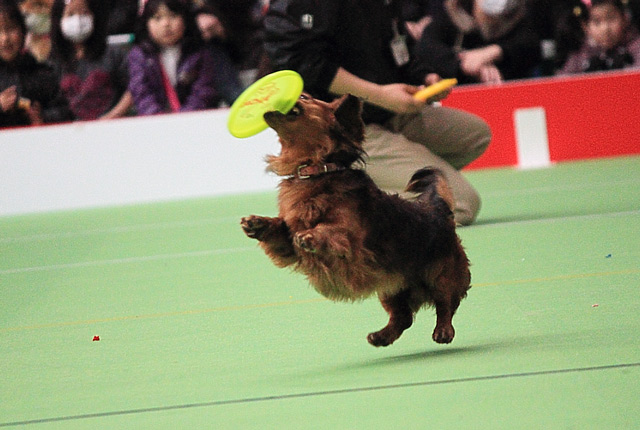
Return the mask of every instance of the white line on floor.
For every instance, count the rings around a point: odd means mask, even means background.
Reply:
[[[65,232],[36,234],[23,236],[10,237],[0,238],[0,243],[40,241],[87,236],[107,234],[114,234],[141,231],[188,227],[193,227],[210,224],[232,223],[237,222],[238,224],[242,216],[238,215],[233,217],[210,218],[204,219],[185,221],[171,221],[154,223],[138,224],[105,228],[99,228],[87,230],[69,231]]]
[[[166,254],[115,259],[101,260],[74,263],[39,266],[0,270],[0,275],[7,275],[23,273],[49,271],[54,270],[84,268],[90,267],[137,263],[153,261],[178,259],[181,258],[191,258],[247,252],[259,250],[255,246],[253,247],[244,247],[196,251],[180,253]]]
[[[537,224],[552,223],[571,220],[573,221],[594,219],[603,218],[629,216],[636,216],[640,215],[640,210],[635,210],[631,211],[626,211],[606,213],[594,214],[576,215],[553,217],[524,220],[504,221],[498,221],[494,223],[490,223],[473,225],[464,228],[476,229],[485,228],[508,227],[508,226],[521,225]]]

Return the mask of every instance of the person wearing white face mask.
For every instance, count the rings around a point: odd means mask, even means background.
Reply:
[[[531,77],[540,60],[540,39],[527,13],[526,0],[444,0],[444,13],[434,19],[424,30],[416,46],[417,67],[424,72],[434,72],[445,78],[457,78],[460,84],[476,83],[499,84],[507,80]]]
[[[107,45],[107,22],[109,13],[108,2],[101,0],[54,0],[51,15],[52,61],[56,67],[60,77],[60,85],[77,119],[85,120],[114,118],[127,115],[132,104],[131,96],[127,90],[128,82],[128,67],[125,53],[120,47]]]
[[[50,18],[49,14],[41,13],[26,13],[25,16],[25,21],[27,28],[31,34],[41,35],[48,34],[50,30]]]
[[[68,40],[76,44],[80,44],[84,42],[92,35],[94,28],[93,15],[89,14],[75,14],[68,16],[63,16],[60,25],[63,36]]]
[[[0,0],[0,128],[43,124],[60,122],[73,120],[73,117],[59,87],[54,71],[46,64],[37,62],[31,54],[23,49],[27,30],[23,15],[14,0]]]

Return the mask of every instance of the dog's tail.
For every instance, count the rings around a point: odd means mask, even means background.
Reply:
[[[439,207],[445,205],[449,212],[453,215],[454,202],[452,193],[447,183],[443,173],[438,169],[430,167],[425,167],[415,172],[411,178],[405,190],[408,192],[419,193],[416,201],[425,203],[432,207],[434,206]]]

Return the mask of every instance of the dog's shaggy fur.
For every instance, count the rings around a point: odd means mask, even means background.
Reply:
[[[373,346],[387,346],[399,338],[403,331],[412,325],[414,314],[424,305],[434,305],[438,316],[432,339],[439,343],[450,343],[454,337],[452,317],[470,287],[469,263],[455,230],[450,192],[440,172],[427,168],[418,171],[410,180],[406,190],[420,193],[414,202],[381,191],[362,169],[352,168],[355,163],[363,161],[364,126],[360,116],[362,103],[355,97],[347,95],[328,104],[303,94],[289,113],[269,112],[264,115],[265,121],[278,133],[282,149],[279,155],[266,157],[270,170],[285,178],[280,182],[279,217],[248,216],[242,219],[241,224],[247,236],[257,239],[268,256],[280,267],[291,267],[304,274],[319,293],[333,300],[357,300],[376,294],[390,317],[386,328],[368,335],[367,339]]]

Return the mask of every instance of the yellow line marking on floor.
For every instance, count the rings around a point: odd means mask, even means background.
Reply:
[[[117,322],[144,319],[160,318],[182,316],[210,313],[232,311],[238,311],[265,308],[314,303],[328,300],[324,298],[314,298],[316,299],[298,300],[294,300],[283,302],[229,306],[215,308],[191,310],[151,314],[141,315],[135,315],[107,318],[90,320],[62,322],[29,326],[4,328],[0,329],[0,333],[7,332],[63,327],[81,325],[89,325],[103,323]]]
[[[64,327],[136,320],[194,315],[219,312],[238,311],[295,305],[319,303],[329,301],[327,298],[320,297],[314,299],[296,300],[259,304],[240,305],[203,309],[181,311],[141,315],[134,315],[99,319],[79,321],[73,321],[17,327],[0,328],[0,333]],[[640,269],[630,269],[626,270],[554,276],[549,277],[481,283],[476,283],[472,284],[472,288],[547,282],[562,280],[582,279],[589,278],[633,274],[640,273]]]
[[[619,275],[640,273],[640,269],[627,269],[629,270],[612,271],[606,272],[586,273],[582,274],[560,275],[555,276],[538,278],[515,280],[484,283],[472,283],[472,287],[482,287],[493,286],[508,285],[547,282],[561,280],[582,279],[587,278],[611,276]]]

